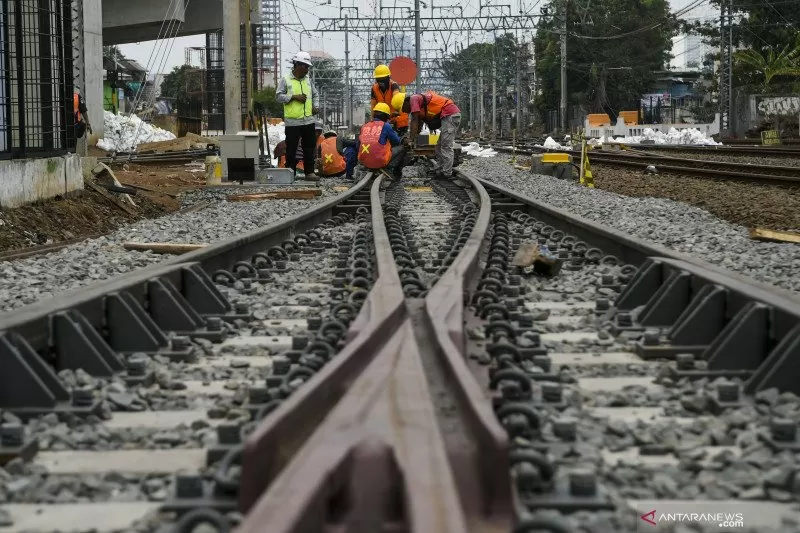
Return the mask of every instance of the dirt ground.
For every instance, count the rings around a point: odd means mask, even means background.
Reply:
[[[699,178],[670,174],[649,175],[643,172],[595,164],[591,164],[596,186],[626,196],[642,197],[646,196],[668,198],[702,208],[724,220],[751,228],[760,227],[777,230],[800,230],[800,187],[793,185],[780,185],[753,183],[733,180]]]
[[[180,210],[179,193],[198,188],[205,183],[204,172],[190,172],[194,169],[202,169],[202,164],[163,163],[159,164],[115,164],[109,165],[122,185],[143,187],[148,190],[137,189],[137,194],[131,198],[136,204],[135,208],[120,201],[120,196],[114,193],[100,194],[87,185],[79,195],[66,198],[59,197],[12,209],[0,209],[0,251],[16,250],[38,245],[55,243],[109,233],[124,225],[146,218],[155,218]],[[119,205],[128,205],[130,212]]]

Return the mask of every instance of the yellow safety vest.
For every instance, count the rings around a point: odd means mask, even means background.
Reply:
[[[304,103],[293,100],[284,105],[284,119],[301,119],[307,117],[312,116],[312,101],[311,88],[307,76],[300,80],[298,80],[291,75],[285,77],[287,88],[291,87],[291,95],[304,94],[308,97]]]

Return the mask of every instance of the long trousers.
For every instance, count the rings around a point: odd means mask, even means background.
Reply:
[[[461,113],[442,118],[442,122],[439,139],[435,147],[435,159],[439,165],[440,171],[446,176],[452,175],[454,160],[454,144],[461,118]]]
[[[302,140],[304,171],[306,175],[312,174],[314,170],[314,165],[316,149],[316,137],[315,126],[313,123],[308,125],[298,126],[288,126],[285,128],[286,142],[286,167],[296,171],[297,163],[297,151],[298,143]]]

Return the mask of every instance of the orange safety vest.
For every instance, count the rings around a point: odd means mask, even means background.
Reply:
[[[447,98],[432,91],[428,91],[427,95],[423,95],[423,106],[424,116],[423,120],[430,120],[440,115],[444,106],[445,106],[449,103],[454,103],[451,99]]]
[[[320,145],[322,162],[322,174],[328,176],[338,174],[344,172],[346,168],[346,162],[343,156],[338,152],[336,144],[337,138],[335,137],[331,137],[326,139],[323,139]]]
[[[372,89],[372,95],[371,97],[375,102],[372,108],[379,103],[386,103],[392,110],[392,103],[391,103],[394,91],[399,91],[399,86],[394,82],[390,80],[389,90],[382,92],[378,84],[374,82]],[[401,128],[409,126],[409,117],[408,113],[401,112],[400,115],[391,118],[390,121],[396,128]]]
[[[79,102],[80,98],[78,94],[79,93],[74,93],[73,96],[73,104],[74,108],[75,120],[76,124],[80,122],[82,118],[79,108]]]
[[[359,162],[366,167],[372,169],[380,169],[386,167],[391,159],[391,146],[388,141],[382,146],[379,141],[384,124],[382,121],[373,121],[362,126],[359,138],[361,144],[358,157]]]

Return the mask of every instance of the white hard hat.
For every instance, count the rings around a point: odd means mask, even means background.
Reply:
[[[312,64],[310,53],[302,51],[299,51],[292,59],[292,63],[302,63],[311,66]]]

